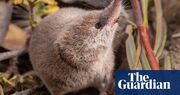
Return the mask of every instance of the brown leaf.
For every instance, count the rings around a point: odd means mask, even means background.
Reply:
[[[15,25],[14,24],[10,24],[9,29],[7,35],[3,44],[3,48],[4,47],[11,50],[18,49],[20,49],[24,47],[26,43],[27,38],[27,34],[21,29]]]

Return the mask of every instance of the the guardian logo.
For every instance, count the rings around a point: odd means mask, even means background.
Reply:
[[[149,75],[142,75],[138,73],[140,72],[137,72],[133,73],[128,73],[128,75],[127,75],[129,79],[129,81],[124,79],[119,80],[117,86],[118,84],[118,88],[122,90],[124,89],[128,89],[126,90],[131,89],[171,89],[171,83],[169,82],[162,82],[161,80],[161,82],[155,79],[150,78]]]

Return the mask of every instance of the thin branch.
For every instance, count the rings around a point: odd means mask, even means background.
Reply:
[[[0,61],[1,61],[12,58],[18,56],[19,56],[27,52],[27,48],[25,48],[27,47],[23,48],[19,50],[9,51],[4,53],[0,53]]]
[[[172,37],[175,38],[180,38],[180,33],[175,33],[177,34],[173,34]]]

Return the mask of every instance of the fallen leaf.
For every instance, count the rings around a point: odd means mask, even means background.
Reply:
[[[28,37],[26,33],[27,32],[25,32],[21,29],[15,25],[14,24],[10,24],[8,32],[6,38],[5,36],[5,41],[3,43],[3,47],[7,49],[13,50],[16,49],[20,49],[24,47],[26,43],[26,41]]]

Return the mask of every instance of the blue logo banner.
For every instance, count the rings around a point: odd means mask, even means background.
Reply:
[[[140,70],[119,70],[115,72],[115,74],[116,82],[115,80],[116,86],[116,95],[180,95],[180,71],[176,70],[162,70],[158,71]]]

